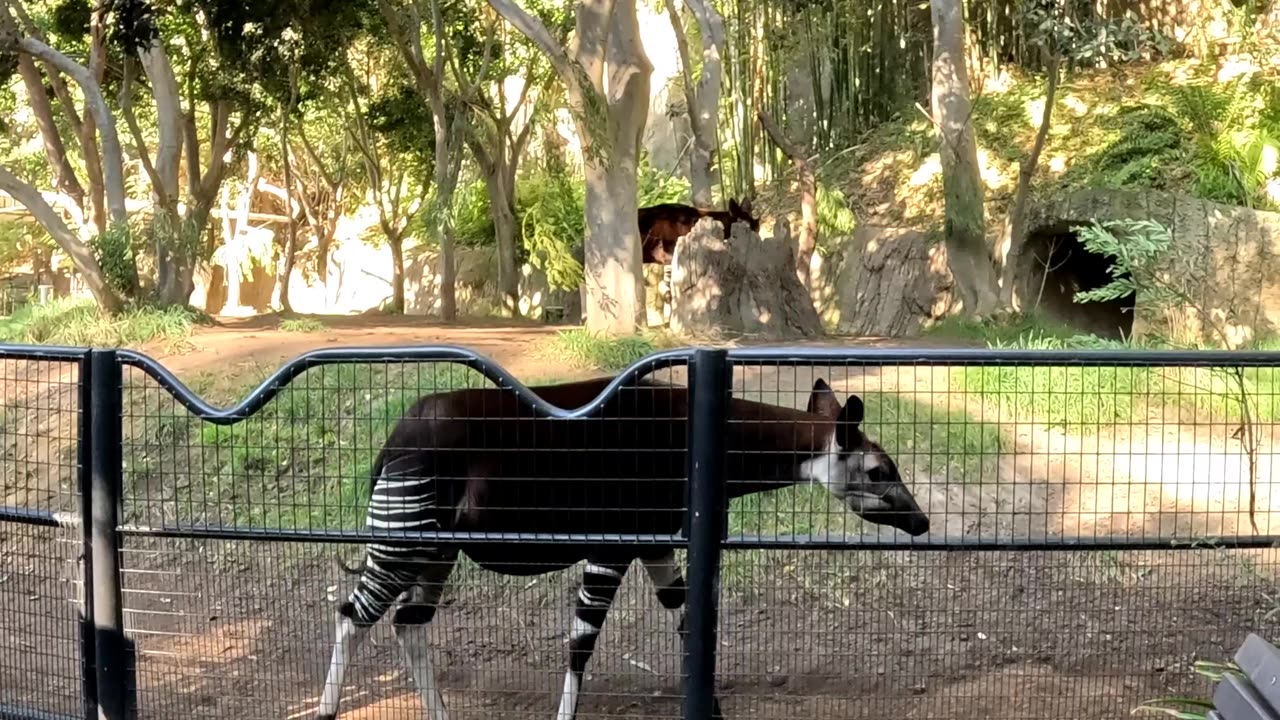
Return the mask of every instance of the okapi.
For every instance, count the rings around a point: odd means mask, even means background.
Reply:
[[[676,243],[680,237],[687,235],[701,218],[710,217],[719,221],[724,229],[724,239],[730,239],[732,225],[736,222],[744,222],[755,232],[759,232],[760,220],[751,214],[751,201],[745,198],[741,204],[730,198],[727,211],[708,210],[677,203],[668,203],[638,209],[638,220],[643,252],[643,263],[668,265],[672,260]]]
[[[687,388],[650,381],[617,390],[592,418],[538,418],[514,392],[495,388],[458,390],[423,396],[397,423],[373,464],[367,526],[376,530],[499,533],[645,534],[672,535],[681,531],[686,508],[686,436],[690,396]],[[345,669],[371,627],[399,601],[392,620],[404,659],[431,720],[448,720],[431,662],[428,629],[460,551],[485,569],[507,575],[530,576],[563,570],[583,560],[587,562],[578,588],[558,720],[574,719],[583,675],[622,579],[636,558],[645,566],[661,605],[674,611],[685,605],[685,581],[671,549],[607,544],[528,545],[478,542],[454,546],[369,543],[356,586],[336,614],[336,636],[317,718],[329,720],[337,716]],[[902,481],[892,457],[862,432],[863,402],[853,394],[843,406],[825,380],[816,380],[805,411],[734,398],[729,401],[725,495],[730,499],[807,482],[819,483],[861,518],[918,536],[928,531],[930,521]],[[581,407],[600,395],[612,378],[531,388],[543,399],[561,407]],[[683,610],[678,633],[686,636]]]

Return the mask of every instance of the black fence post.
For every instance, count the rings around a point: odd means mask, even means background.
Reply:
[[[93,497],[92,466],[95,456],[93,444],[93,413],[94,391],[92,379],[93,353],[87,350],[79,361],[79,382],[78,473],[77,482],[80,495],[81,562],[80,575],[81,584],[80,601],[80,655],[83,713],[84,720],[97,720],[98,714],[94,612],[93,605],[94,584],[93,579]]]
[[[689,494],[686,535],[688,539],[687,635],[684,650],[686,677],[683,720],[711,720],[715,706],[715,672],[717,644],[718,598],[721,547],[726,527],[725,452],[731,376],[726,350],[699,350],[694,353],[690,377],[690,404],[688,424],[689,456]]]
[[[91,354],[90,443],[91,451],[90,468],[91,513],[89,517],[91,544],[88,552],[91,560],[96,686],[100,718],[104,720],[132,720],[136,712],[136,696],[135,667],[132,648],[124,629],[119,526],[123,479],[121,458],[123,374],[116,352],[111,350],[93,350]]]

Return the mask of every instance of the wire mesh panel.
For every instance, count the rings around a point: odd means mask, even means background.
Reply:
[[[341,706],[343,717],[422,717],[437,691],[452,717],[548,717],[567,701],[576,705],[577,717],[679,716],[677,613],[665,609],[649,577],[675,582],[664,544],[680,533],[685,514],[687,394],[651,384],[682,381],[683,369],[659,363],[623,383],[587,417],[552,418],[472,367],[457,363],[386,361],[311,364],[241,422],[221,424],[196,418],[161,384],[137,368],[127,371],[124,419],[126,557],[124,571],[126,623],[139,648],[139,708],[144,717],[285,717],[313,715],[322,706],[335,651],[343,657]],[[571,410],[594,401],[613,378],[548,388],[532,383],[544,401]],[[244,395],[211,379],[192,388],[226,404]],[[442,534],[427,549],[394,539],[415,533]],[[604,626],[589,664],[587,635]],[[586,665],[586,673],[568,673],[575,655]],[[402,589],[411,593],[398,609],[390,602]],[[359,575],[340,572],[335,556]]]
[[[1277,379],[1274,368],[1058,364],[1046,366],[983,363],[802,361],[799,351],[789,362],[746,356],[735,363],[735,415],[730,422],[731,475],[730,550],[723,559],[720,683],[726,715],[761,717],[862,717],[1121,718],[1149,699],[1210,688],[1190,669],[1194,660],[1226,661],[1247,632],[1274,627],[1277,584],[1275,551],[1227,548],[1238,541],[1262,546],[1275,531],[1272,494]],[[804,550],[817,542],[829,551]]]
[[[58,525],[79,511],[77,472],[79,465],[80,386],[77,363],[63,354],[11,353],[0,348],[0,707],[8,712],[35,712],[74,716],[82,714],[79,602],[80,529],[74,522],[65,528]]]

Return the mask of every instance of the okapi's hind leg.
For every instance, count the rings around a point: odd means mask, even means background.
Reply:
[[[685,579],[675,559],[674,551],[668,551],[663,555],[645,558],[640,558],[655,588],[659,602],[666,608],[672,610],[680,609],[680,619],[678,630],[682,652],[682,687],[689,674],[684,666],[684,650],[688,642],[687,619],[687,591]],[[723,716],[717,696],[713,695],[712,720],[722,720]]]
[[[444,576],[446,580],[457,553],[445,553],[429,548],[371,544],[367,547],[365,561],[355,588],[337,611],[335,637],[328,673],[316,716],[317,720],[333,720],[337,717],[346,669],[371,629],[391,608],[398,598],[415,588],[433,567],[445,566]],[[397,627],[397,637],[403,636]],[[401,620],[398,611],[395,620]]]
[[[569,659],[557,720],[575,720],[583,674],[594,650],[600,632],[615,597],[631,561],[629,558],[626,562],[589,560],[585,568],[575,603],[573,623],[569,641]]]
[[[394,631],[401,647],[405,664],[421,696],[429,720],[448,720],[448,713],[438,688],[430,653],[429,628],[457,558],[457,552],[442,553],[439,560],[427,564],[409,594],[408,602],[402,602],[393,616]]]

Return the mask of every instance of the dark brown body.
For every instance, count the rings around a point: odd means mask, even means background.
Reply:
[[[393,430],[373,471],[376,479],[382,466],[406,454],[416,455],[422,477],[434,478],[439,526],[445,530],[488,533],[675,534],[682,528],[686,506],[688,389],[676,386],[641,384],[619,390],[592,417],[576,419],[538,418],[513,392],[494,388],[461,390],[428,396],[418,401]],[[798,454],[817,451],[817,440],[830,432],[831,421],[818,415],[733,399],[728,439],[728,496],[735,497],[795,483],[794,470]],[[485,568],[506,574],[531,575],[559,569],[610,550],[609,545],[559,545],[523,553],[519,544],[476,543],[462,546],[462,551]],[[604,378],[534,390],[548,402],[567,409],[581,407],[599,395],[612,379]],[[636,548],[616,547],[619,552],[635,554]],[[740,422],[768,416],[769,422]]]
[[[642,244],[643,262],[647,264],[667,264],[671,262],[678,239],[689,233],[697,222],[704,217],[710,217],[720,222],[724,229],[723,239],[730,239],[733,222],[746,222],[753,231],[759,231],[759,219],[751,215],[751,203],[745,200],[741,205],[731,199],[728,211],[703,209],[677,203],[669,203],[640,208],[638,212],[638,221]]]

